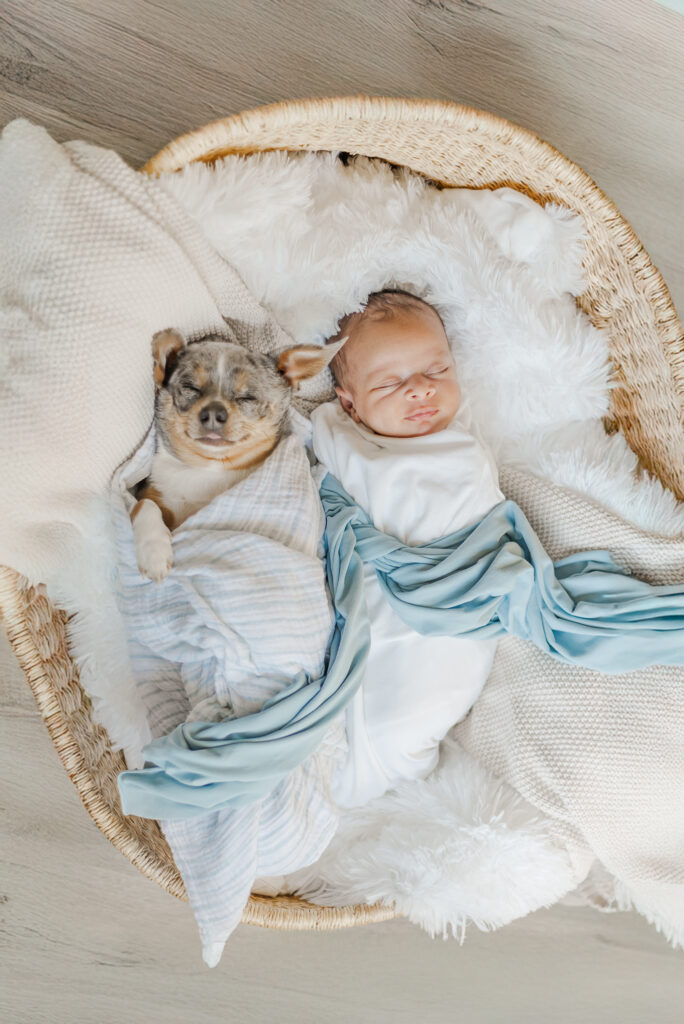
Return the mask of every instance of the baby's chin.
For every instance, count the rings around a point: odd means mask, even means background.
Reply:
[[[410,423],[410,429],[400,436],[411,437],[423,436],[440,432],[447,427],[450,420],[440,420],[435,423],[429,423],[423,424],[417,427],[414,423]]]

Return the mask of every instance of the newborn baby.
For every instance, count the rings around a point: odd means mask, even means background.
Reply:
[[[371,294],[364,311],[344,317],[338,338],[346,334],[349,338],[331,364],[339,401],[319,406],[312,415],[314,453],[324,468],[336,477],[377,528],[411,545],[420,545],[473,524],[502,499],[493,458],[473,434],[442,321],[433,306],[402,291],[385,291]],[[341,806],[359,806],[405,779],[425,778],[436,766],[441,738],[469,710],[486,682],[496,650],[496,640],[422,636],[401,621],[384,597],[372,566],[365,566],[365,589],[371,627],[371,644],[364,681],[346,711],[350,755],[333,780],[333,796]]]

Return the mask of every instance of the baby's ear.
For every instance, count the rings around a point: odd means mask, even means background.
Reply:
[[[154,380],[156,386],[161,387],[174,368],[180,351],[185,347],[186,342],[182,335],[175,329],[165,329],[154,334],[152,341],[152,349],[154,360]]]
[[[293,389],[297,389],[302,381],[314,377],[328,365],[347,340],[346,336],[339,341],[322,346],[307,345],[297,346],[283,351],[277,358],[277,369],[286,379]]]
[[[341,387],[336,386],[335,389],[340,404],[344,411],[353,418],[355,411],[353,396],[347,391]]]

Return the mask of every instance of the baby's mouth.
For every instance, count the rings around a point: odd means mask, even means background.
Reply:
[[[418,421],[431,418],[438,413],[438,409],[431,407],[425,407],[404,418],[411,421]]]

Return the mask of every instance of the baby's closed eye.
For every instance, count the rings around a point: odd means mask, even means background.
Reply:
[[[382,382],[376,385],[372,389],[373,391],[393,389],[406,382],[402,379],[394,378]],[[439,376],[445,373],[450,369],[449,365],[443,365],[445,366],[432,367],[424,372],[424,376],[431,377]]]

